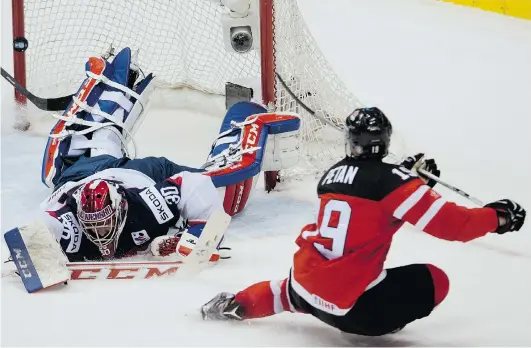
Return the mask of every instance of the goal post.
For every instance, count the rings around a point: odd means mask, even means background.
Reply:
[[[261,79],[262,97],[263,104],[268,107],[269,111],[273,111],[275,102],[275,75],[273,37],[273,0],[261,0],[260,10],[261,50],[261,71],[262,75]],[[267,192],[274,189],[277,183],[278,171],[266,171],[264,174],[264,185]]]
[[[26,86],[26,65],[24,47],[18,47],[18,43],[25,43],[20,39],[25,37],[24,14],[24,4],[23,0],[12,0],[12,23],[13,49],[14,77],[22,86]],[[25,105],[26,103],[26,98],[19,91],[15,90],[15,99],[17,103]]]
[[[104,55],[111,46],[118,51],[125,47],[131,47],[137,64],[145,73],[153,72],[157,79],[157,89],[176,89],[184,87],[211,94],[224,95],[226,83],[237,83],[254,89],[256,97],[271,111],[298,112],[302,117],[300,160],[296,168],[281,172],[281,177],[287,180],[320,173],[344,155],[344,143],[336,125],[342,125],[346,116],[361,104],[335,73],[318,46],[305,22],[296,0],[129,0],[125,1],[105,0],[13,0],[14,67],[15,79],[39,97],[54,98],[74,93],[85,78],[83,66],[88,57]],[[276,186],[277,172],[266,172],[266,189]],[[251,48],[238,51],[232,45],[237,41],[251,43]],[[315,117],[301,106],[300,101],[320,116]],[[230,6],[237,3],[238,11],[231,11]],[[17,102],[24,103],[23,97],[17,94]],[[284,83],[280,83],[277,74],[282,77]],[[249,7],[245,14],[239,10]]]

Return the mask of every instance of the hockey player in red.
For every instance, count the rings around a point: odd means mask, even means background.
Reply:
[[[519,230],[524,223],[526,212],[520,205],[511,200],[505,199],[490,203],[482,208],[466,208],[447,201],[432,189],[436,182],[418,175],[420,168],[439,177],[440,173],[434,160],[425,160],[422,154],[410,157],[399,165],[383,163],[382,159],[388,154],[392,127],[386,116],[377,108],[356,109],[346,120],[346,157],[328,170],[319,181],[317,191],[321,203],[317,221],[304,227],[296,241],[299,249],[295,254],[288,278],[281,281],[263,281],[246,288],[235,295],[223,292],[201,307],[202,318],[220,320],[240,320],[265,317],[286,311],[310,314],[324,322],[345,332],[369,336],[377,336],[395,332],[417,319],[427,317],[445,298],[449,290],[449,279],[443,270],[431,264],[414,264],[385,269],[384,264],[394,235],[406,221],[427,233],[445,240],[467,242],[493,232],[500,234]]]

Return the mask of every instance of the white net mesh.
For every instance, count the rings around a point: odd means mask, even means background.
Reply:
[[[158,0],[154,1],[136,0],[24,0],[25,34],[30,46],[26,52],[27,62],[27,86],[37,95],[45,97],[56,97],[74,93],[84,78],[84,64],[90,56],[99,56],[106,53],[111,45],[119,50],[127,46],[138,53],[138,63],[145,73],[153,72],[162,86],[173,87],[188,86],[205,92],[223,94],[226,81],[242,78],[260,77],[260,57],[258,52],[252,51],[244,55],[227,52],[224,47],[223,34],[221,28],[221,15],[227,10],[213,2],[206,0]]]
[[[260,80],[261,64],[260,52],[255,50],[245,54],[226,52],[221,26],[222,14],[227,10],[214,0],[41,0],[24,0],[26,33],[29,44],[27,52],[27,85],[32,92],[42,97],[56,97],[74,93],[84,78],[84,64],[89,56],[104,54],[112,44],[118,50],[127,46],[138,52],[138,63],[145,73],[154,72],[161,86],[174,88],[184,86],[210,93],[223,94],[226,81],[236,82],[242,80]],[[343,134],[337,130],[343,123],[346,116],[361,104],[333,71],[309,31],[295,0],[273,0],[273,33],[275,70],[295,95],[310,108],[327,120],[328,124],[304,110],[277,79],[275,84],[276,110],[298,112],[303,118],[301,160],[298,166],[283,173],[283,178],[297,178],[308,174],[317,175],[344,155]]]
[[[341,128],[347,115],[361,105],[360,101],[350,92],[333,70],[320,50],[309,30],[295,1],[291,0],[275,0],[274,5],[274,32],[276,72],[285,83],[294,95],[321,118],[312,115],[299,105],[289,92],[277,78],[276,87],[276,107],[281,110],[298,112],[303,117],[303,125],[302,134],[303,138],[302,157],[297,167],[289,170],[282,175],[286,178],[299,177],[304,174],[318,175],[339,159],[344,156],[344,148],[343,135],[337,128]]]

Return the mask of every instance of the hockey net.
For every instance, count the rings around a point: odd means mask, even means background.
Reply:
[[[23,24],[14,30],[14,36],[23,35],[29,42],[29,48],[18,56],[25,55],[25,67],[15,68],[15,79],[25,78],[27,88],[40,97],[58,97],[74,93],[85,77],[83,67],[88,57],[108,53],[111,46],[119,50],[126,46],[130,47],[140,68],[146,73],[153,72],[158,79],[158,87],[175,89],[185,87],[211,94],[224,95],[226,82],[241,83],[254,88],[257,98],[272,110],[297,112],[303,117],[301,156],[298,166],[281,174],[287,179],[319,174],[344,154],[343,136],[339,130],[348,114],[361,104],[334,72],[311,35],[296,0],[248,0],[252,9],[259,12],[260,30],[260,48],[241,54],[226,50],[226,36],[221,28],[223,19],[230,11],[217,0],[120,0],[13,0],[14,22],[18,12],[22,12]],[[308,113],[293,96],[295,96],[320,117]],[[275,74],[281,77],[290,90],[284,87]]]

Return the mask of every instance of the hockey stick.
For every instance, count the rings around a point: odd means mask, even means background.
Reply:
[[[466,198],[476,204],[482,207],[484,204],[482,201],[472,196],[460,189],[454,186],[443,181],[438,177],[422,169],[417,170],[424,176],[430,179],[435,181],[440,184],[449,189]]]
[[[221,241],[225,232],[230,224],[231,218],[223,209],[213,211],[199,237],[193,241],[194,246],[188,256],[181,260],[155,261],[124,261],[90,262],[69,262],[59,243],[55,239],[55,235],[51,233],[46,223],[42,220],[34,220],[26,225],[14,228],[4,233],[4,238],[11,256],[9,261],[13,262],[17,269],[14,273],[19,275],[27,291],[31,293],[73,280],[108,279],[146,279],[168,275],[172,275],[179,270],[179,278],[189,278],[195,276],[208,266],[212,255]],[[184,232],[181,238],[188,238]]]
[[[280,75],[276,73],[277,77],[290,96],[294,98],[296,102],[310,114],[338,130],[340,131],[343,129],[330,122],[310,108],[298,97],[294,93],[287,85]],[[432,174],[421,169],[420,172],[425,176],[436,181],[442,185],[468,199],[479,206],[484,206],[483,202],[460,189],[443,181]],[[484,249],[492,250],[507,256],[520,257],[531,259],[531,255],[517,252],[504,248],[491,246],[481,242],[482,241],[474,241],[474,246]]]
[[[279,73],[275,72],[276,75],[282,85],[286,90],[291,97],[294,98],[297,103],[305,110],[310,114],[321,121],[331,126],[335,129],[339,131],[343,131],[343,127],[337,124],[335,124],[322,115],[321,115],[317,113],[308,106],[297,96],[295,94],[288,86],[284,80],[280,75]]]
[[[74,94],[67,96],[55,98],[41,98],[36,96],[28,90],[17,81],[7,72],[1,67],[1,74],[12,86],[29,100],[36,106],[41,110],[50,111],[62,111],[66,109],[72,100]]]
[[[177,271],[177,277],[181,279],[193,277],[198,274],[210,264],[210,259],[217,246],[231,222],[231,217],[222,210],[217,210],[212,213],[204,228],[202,233],[191,252],[188,256],[180,260],[162,261],[121,261],[99,262],[79,262],[67,263],[66,265],[71,272],[71,280],[100,279],[146,279],[168,275],[174,275]],[[180,238],[187,238],[185,234]]]
[[[280,75],[276,73],[277,77],[290,96],[294,98],[300,106],[313,116],[340,131],[343,130],[338,125],[334,124],[328,120],[323,116],[318,114],[304,103],[300,98],[296,96],[294,92],[288,87],[286,83]],[[422,175],[427,177],[446,187],[455,192],[468,199],[474,203],[480,206],[484,205],[482,201],[472,196],[460,189],[443,181],[439,178],[430,173],[420,169],[419,171]]]
[[[481,240],[475,240],[468,244],[479,248],[497,252],[501,254],[512,257],[519,257],[529,259],[531,259],[531,255],[499,246],[495,246]],[[441,180],[441,179],[430,173],[420,168],[419,171],[422,175],[427,177],[433,180],[449,189],[466,198],[481,207],[485,204],[480,200],[472,196],[458,188]]]

